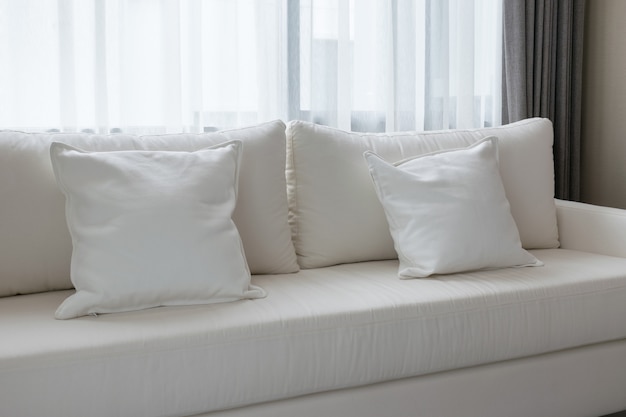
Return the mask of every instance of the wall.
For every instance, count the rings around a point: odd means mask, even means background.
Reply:
[[[626,0],[587,0],[586,16],[583,77],[582,156],[582,200],[590,203],[622,208],[626,208]]]

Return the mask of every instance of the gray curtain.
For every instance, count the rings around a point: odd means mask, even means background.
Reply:
[[[504,37],[503,58],[503,124],[531,117],[546,117],[553,121],[555,134],[554,152],[555,166],[555,194],[558,199],[580,200],[580,160],[583,41],[585,0],[503,0],[503,33]]]

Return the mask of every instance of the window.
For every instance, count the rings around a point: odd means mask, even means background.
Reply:
[[[358,131],[389,131],[476,127],[500,124],[501,0],[83,0],[0,0],[0,128],[73,131],[85,129],[102,133],[114,131],[150,133],[180,131],[198,132],[245,125],[272,119],[302,119]]]

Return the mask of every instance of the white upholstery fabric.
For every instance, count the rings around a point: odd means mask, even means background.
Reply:
[[[626,257],[626,210],[562,200],[556,200],[559,231],[561,238],[561,248],[571,249],[614,256]]]
[[[60,143],[53,143],[50,150],[53,169],[59,185],[66,197],[66,217],[73,244],[71,279],[77,292],[66,299],[54,315],[61,320],[89,314],[128,311],[168,305],[200,304],[233,301],[245,298],[258,298],[266,295],[262,289],[250,286],[250,275],[239,234],[232,220],[236,200],[242,145],[241,141],[232,141],[213,147],[191,152],[155,151],[130,151],[88,152]]]
[[[299,121],[289,122],[287,130],[287,176],[290,211],[290,223],[300,267],[312,268],[344,263],[395,258],[396,255],[383,210],[378,201],[362,156],[365,151],[371,150],[390,162],[430,152],[468,146],[487,136],[497,136],[500,141],[500,172],[513,217],[518,227],[522,244],[525,249],[559,247],[554,197],[553,141],[552,123],[546,119],[529,119],[508,125],[493,128],[431,132],[411,132],[384,134],[353,133]]]
[[[544,353],[626,337],[626,259],[559,249],[532,252],[545,262],[544,268],[505,269],[444,276],[437,279],[397,280],[397,261],[360,263],[303,271],[292,276],[254,276],[253,282],[269,291],[266,299],[200,306],[171,307],[56,322],[52,313],[70,291],[55,292],[0,299],[0,334],[9,335],[0,346],[0,401],[6,414],[14,417],[40,415],[66,417],[88,415],[94,417],[118,415],[181,416],[340,388],[350,387]]]
[[[241,140],[244,145],[240,172],[239,197],[233,218],[240,232],[251,273],[284,273],[297,271],[298,267],[287,220],[287,200],[285,186],[285,124],[279,120],[252,127],[207,134],[186,134],[151,136],[64,134],[29,134],[17,132],[0,132],[0,194],[3,198],[0,210],[0,296],[71,288],[70,275],[71,240],[66,225],[64,208],[65,200],[55,181],[49,155],[50,142],[58,141],[90,151],[125,150],[131,149],[192,151],[231,140]]]
[[[365,386],[315,394],[239,408],[202,414],[193,417],[317,417],[322,416],[359,417],[455,416],[470,417],[520,417],[539,416],[562,417],[596,417],[626,410],[626,397],[623,390],[626,384],[626,338],[621,341],[590,345],[584,347],[468,368],[374,384]]]
[[[384,209],[399,260],[399,278],[425,277],[435,274],[444,274],[489,268],[540,266],[541,262],[522,248],[518,231],[499,175],[497,137],[488,137],[464,149],[442,151],[415,157],[392,164],[369,151],[364,154],[380,201]]]

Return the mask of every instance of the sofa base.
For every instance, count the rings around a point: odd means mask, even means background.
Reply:
[[[365,386],[304,396],[296,398],[200,415],[196,417],[317,417],[322,415],[348,417],[403,417],[410,416],[517,417],[540,416],[563,417],[596,417],[626,409],[626,339],[509,361]]]

